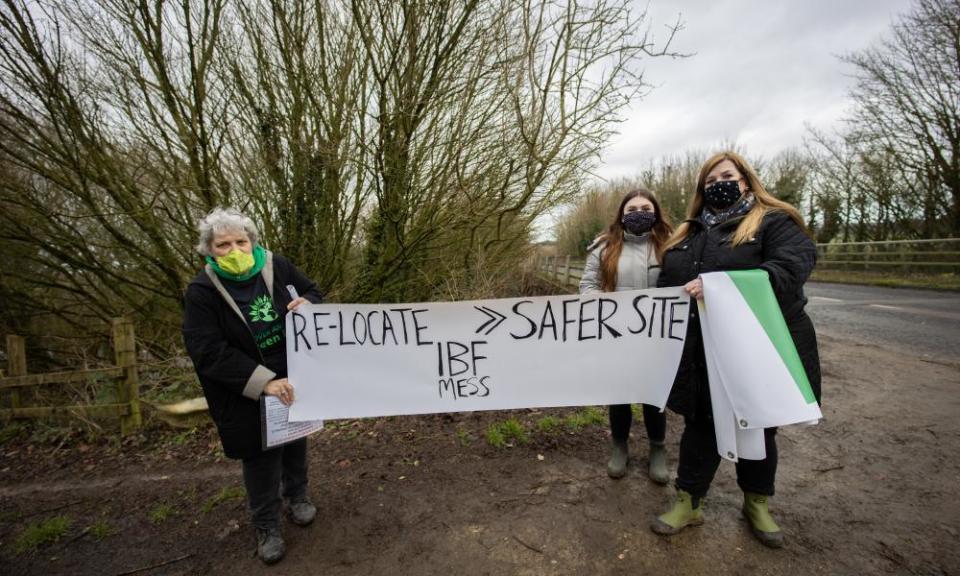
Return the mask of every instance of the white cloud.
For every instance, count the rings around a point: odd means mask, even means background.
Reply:
[[[897,15],[909,11],[910,0],[818,0],[774,2],[767,0],[663,0],[650,2],[649,13],[656,34],[680,14],[686,28],[677,35],[674,47],[681,52],[696,52],[691,58],[672,60],[661,58],[646,61],[645,79],[657,87],[647,96],[634,102],[625,122],[604,153],[597,174],[605,178],[633,175],[653,159],[695,148],[711,149],[734,139],[747,149],[748,155],[770,157],[785,148],[801,145],[806,123],[825,130],[835,127],[849,106],[848,91],[852,85],[851,70],[837,56],[866,48],[886,34]]]

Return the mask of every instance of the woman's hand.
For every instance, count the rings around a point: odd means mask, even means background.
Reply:
[[[294,400],[294,392],[293,387],[289,382],[287,378],[282,378],[269,381],[264,388],[264,393],[268,395],[276,396],[283,404],[288,406],[292,404]]]
[[[684,290],[691,296],[699,300],[703,300],[703,286],[701,278],[698,277],[684,285]]]
[[[287,310],[290,311],[294,310],[302,304],[306,304],[310,302],[303,297],[297,297],[287,305]]]

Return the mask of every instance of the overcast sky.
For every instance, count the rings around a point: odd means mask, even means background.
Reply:
[[[686,59],[647,59],[644,79],[655,86],[648,96],[634,102],[626,120],[602,156],[597,175],[604,178],[634,175],[651,160],[697,147],[714,152],[723,142],[734,141],[745,147],[749,159],[759,156],[769,158],[784,148],[800,146],[806,123],[827,130],[835,127],[849,105],[847,94],[852,84],[850,67],[836,57],[866,48],[886,33],[895,17],[910,10],[910,0],[650,0],[649,15],[657,42],[665,37],[664,26],[680,16],[685,27],[673,41],[676,51],[696,54]]]

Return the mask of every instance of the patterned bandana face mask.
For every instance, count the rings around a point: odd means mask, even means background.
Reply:
[[[722,210],[730,207],[741,197],[741,193],[738,180],[729,180],[725,181],[718,181],[705,188],[704,193],[704,201],[706,205],[715,210]]]
[[[640,235],[649,231],[657,221],[657,217],[654,212],[646,211],[632,211],[623,215],[621,221],[624,229],[629,233],[635,235]]]
[[[252,269],[255,263],[254,256],[235,248],[226,255],[214,258],[217,264],[224,272],[238,276],[242,275]]]

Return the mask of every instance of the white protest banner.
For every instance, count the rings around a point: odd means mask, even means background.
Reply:
[[[542,407],[643,403],[664,407],[676,373],[690,312],[688,296],[678,287],[625,292],[476,301],[370,305],[352,304],[303,305],[287,316],[288,377],[297,391],[289,416],[291,421]]]
[[[700,319],[708,368],[718,449],[721,456],[735,461],[740,457],[751,459],[764,459],[763,429],[799,423],[813,424],[820,420],[822,415],[765,271],[760,269],[709,273],[701,275],[704,297],[700,307]]]

